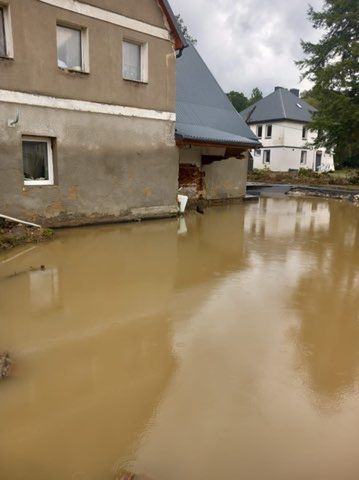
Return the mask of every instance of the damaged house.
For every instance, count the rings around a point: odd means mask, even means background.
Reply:
[[[64,226],[173,215],[177,213],[178,169],[178,150],[175,143],[176,95],[176,53],[186,45],[167,0],[0,0],[0,213],[51,226]]]
[[[255,149],[261,145],[258,139],[235,109],[198,53],[194,46],[189,45],[177,60],[177,107],[176,142],[179,149],[179,185],[180,193],[187,195],[193,200],[201,198],[211,201],[242,198],[245,196],[246,188],[249,149]]]
[[[0,213],[51,227],[69,226],[172,216],[178,213],[177,190],[196,198],[205,198],[210,200],[243,197],[245,193],[248,151],[260,145],[256,137],[235,110],[193,46],[188,47],[167,0],[0,0]]]

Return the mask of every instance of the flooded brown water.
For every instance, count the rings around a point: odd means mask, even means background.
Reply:
[[[134,224],[60,231],[56,240],[47,244],[19,249],[0,256],[0,351],[9,351],[14,361],[12,377],[0,383],[0,478],[6,480],[114,480],[123,467],[162,480],[214,480],[220,478],[246,480],[358,480],[359,469],[359,208],[347,203],[320,200],[262,199],[260,203],[208,209],[204,216],[190,213],[180,225],[177,219]],[[46,264],[46,271],[34,270]]]

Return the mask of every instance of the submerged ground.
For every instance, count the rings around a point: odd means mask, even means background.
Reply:
[[[146,474],[157,480],[214,480],[220,478],[252,480],[356,480],[359,476],[359,286],[359,207],[344,201],[262,198],[258,204],[211,208],[203,216],[193,213],[184,219],[60,231],[52,243],[25,247],[0,255],[0,351],[9,351],[13,362],[11,377],[0,382],[0,478],[36,480],[112,480],[123,467]]]

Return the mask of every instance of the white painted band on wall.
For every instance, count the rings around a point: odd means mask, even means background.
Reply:
[[[0,102],[28,105],[32,106],[66,110],[120,116],[169,121],[176,122],[176,114],[172,112],[167,112],[130,107],[77,100],[59,98],[5,90],[0,90]]]
[[[144,22],[127,17],[107,10],[74,0],[38,0],[44,3],[60,8],[79,14],[123,27],[132,30],[136,31],[166,40],[170,40],[170,34],[166,29],[148,24]]]

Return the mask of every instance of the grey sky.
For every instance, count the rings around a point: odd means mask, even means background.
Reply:
[[[313,40],[318,38],[319,34],[307,19],[306,13],[309,1],[304,0],[170,0],[174,12],[181,14],[191,33],[198,41],[197,49],[208,65],[225,91],[236,90],[249,94],[252,89],[257,86],[266,94],[270,93],[276,85],[290,88],[299,87],[302,91],[311,85],[306,81],[299,84],[300,74],[293,61],[302,57],[300,39]],[[310,0],[315,9],[321,9],[324,0]]]

